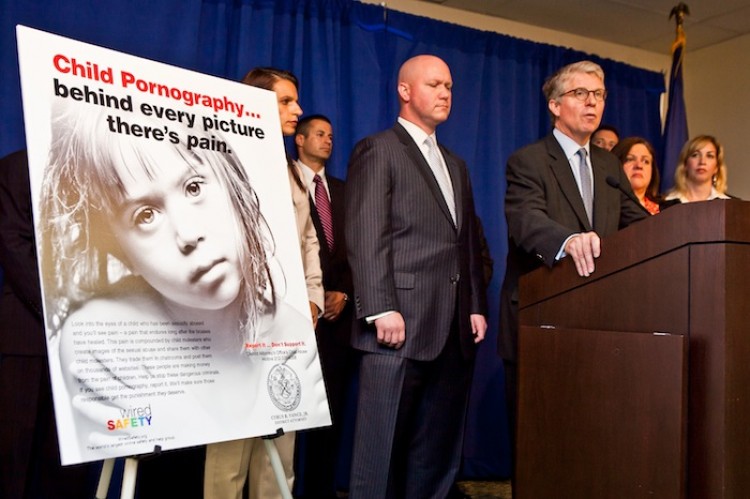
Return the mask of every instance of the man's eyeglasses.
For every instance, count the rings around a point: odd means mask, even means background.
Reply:
[[[604,89],[589,90],[585,88],[576,88],[563,93],[562,92],[561,96],[570,95],[574,96],[577,100],[582,101],[586,101],[591,93],[593,94],[596,101],[601,102],[605,100],[607,96],[607,91]]]

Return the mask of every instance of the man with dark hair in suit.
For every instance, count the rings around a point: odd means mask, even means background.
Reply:
[[[93,492],[93,480],[87,485],[87,475],[91,473],[92,465],[80,465],[61,468],[49,376],[40,284],[37,264],[27,157],[26,151],[19,151],[0,159],[0,264],[4,271],[2,296],[0,300],[0,438],[0,497],[10,499],[45,497],[74,498],[90,496]]]
[[[509,246],[505,277],[501,294],[501,329],[499,337],[499,352],[504,362],[508,406],[511,434],[515,433],[516,393],[516,364],[518,325],[518,284],[520,276],[544,265],[551,266],[563,257],[571,256],[579,276],[588,277],[595,271],[595,260],[601,253],[600,238],[646,216],[645,212],[628,196],[607,184],[607,176],[615,177],[624,189],[630,190],[630,185],[617,158],[603,149],[590,146],[590,137],[600,124],[606,97],[603,69],[591,61],[583,61],[563,67],[547,80],[543,87],[553,128],[548,136],[513,153],[506,166],[507,189],[505,200],[505,211],[508,224]]]
[[[594,132],[591,137],[591,143],[601,148],[611,151],[616,146],[620,139],[619,131],[613,125],[602,124]]]
[[[486,329],[484,292],[472,192],[465,163],[435,141],[435,128],[448,118],[451,108],[452,77],[447,64],[436,56],[420,55],[405,61],[398,74],[399,119],[394,127],[359,141],[351,155],[346,192],[346,235],[354,285],[354,302],[357,321],[353,323],[352,345],[361,351],[360,385],[350,489],[350,498],[446,498],[459,468],[466,408],[476,344],[484,338]]]
[[[351,272],[347,261],[344,231],[344,181],[329,175],[325,168],[333,148],[333,131],[331,122],[327,117],[318,114],[302,118],[297,127],[295,142],[298,155],[297,163],[308,193],[311,215],[320,245],[320,257],[325,293],[325,308],[316,328],[316,337],[332,418],[332,427],[312,430],[298,436],[299,444],[296,450],[304,449],[302,457],[304,497],[322,499],[335,497],[335,474],[339,448],[341,443],[342,425],[347,391],[356,363],[350,346],[351,308],[348,304],[352,291]]]

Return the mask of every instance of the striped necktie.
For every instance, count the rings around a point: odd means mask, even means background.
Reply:
[[[315,185],[315,204],[324,233],[326,241],[329,251],[333,251],[334,245],[332,211],[330,201],[321,177],[317,174],[313,178]]]

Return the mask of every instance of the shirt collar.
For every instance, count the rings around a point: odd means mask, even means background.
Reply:
[[[405,129],[415,142],[420,148],[422,147],[426,138],[430,136],[434,138],[437,144],[436,133],[429,135],[417,125],[399,116],[398,121]]]
[[[686,195],[676,190],[672,190],[665,198],[666,201],[677,199],[683,203],[687,203],[691,202]],[[706,201],[716,199],[731,199],[728,195],[720,193],[712,185],[711,191],[708,198],[706,198]]]
[[[553,135],[562,148],[567,159],[570,161],[573,156],[575,156],[581,147],[585,148],[588,156],[590,157],[590,140],[582,146],[577,143],[558,129],[554,127],[553,131]]]
[[[317,173],[311,169],[311,168],[298,159],[297,163],[300,167],[305,185],[308,187],[308,191],[314,192],[314,177]],[[327,182],[325,172],[325,166],[317,174],[321,177],[325,184]]]
[[[708,199],[708,200],[719,199],[731,199],[728,195],[721,193],[718,192],[715,187],[712,186],[710,195]]]

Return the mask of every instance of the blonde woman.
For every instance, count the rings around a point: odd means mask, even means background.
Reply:
[[[714,136],[706,135],[700,135],[690,140],[684,145],[680,155],[674,178],[675,186],[665,197],[665,201],[678,200],[683,203],[716,199],[731,199],[726,193],[727,185],[727,175],[723,148]]]

